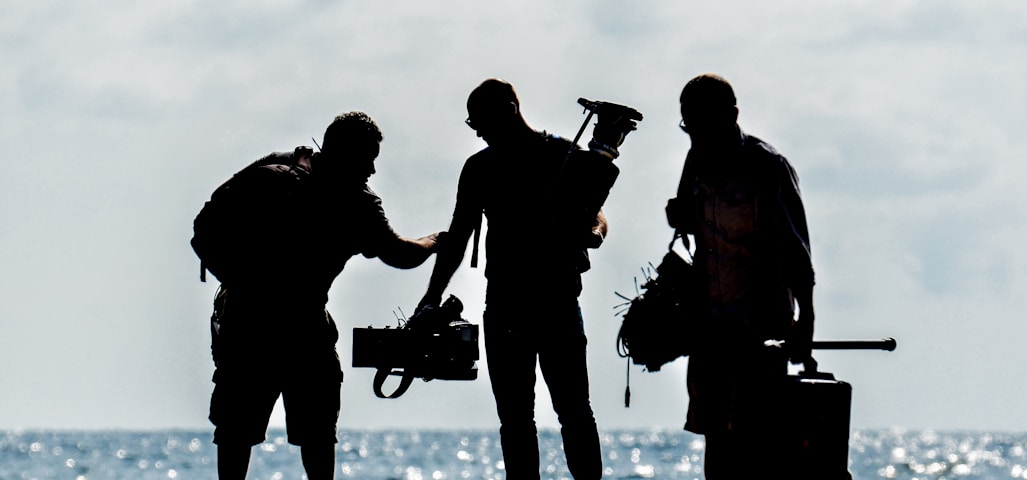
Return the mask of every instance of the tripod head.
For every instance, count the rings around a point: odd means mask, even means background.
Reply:
[[[602,119],[604,116],[611,117],[615,120],[624,119],[637,122],[643,119],[643,114],[631,107],[615,103],[603,101],[594,101],[583,98],[579,98],[578,103],[586,109],[597,115]]]
[[[612,146],[607,148],[612,150],[612,154],[614,158],[618,155],[616,149],[628,133],[637,129],[637,122],[643,120],[643,115],[634,108],[616,103],[601,101],[594,101],[579,97],[578,103],[585,108],[587,115],[573,142],[577,143],[593,115],[599,115],[595,135],[599,138],[593,138],[602,144]]]

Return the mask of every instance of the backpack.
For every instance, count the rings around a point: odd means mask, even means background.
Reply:
[[[298,146],[291,152],[285,153],[279,152],[268,155],[254,162],[237,172],[228,180],[219,186],[204,205],[193,221],[193,235],[189,243],[200,260],[200,280],[206,283],[206,272],[210,272],[222,283],[233,274],[234,266],[233,252],[237,251],[240,245],[240,208],[248,203],[246,195],[239,193],[240,187],[251,180],[259,168],[270,168],[280,173],[294,175],[298,180],[300,175],[296,167],[302,158],[308,158],[314,153],[310,147]]]

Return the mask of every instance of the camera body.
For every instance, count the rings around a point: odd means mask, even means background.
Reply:
[[[353,328],[352,367],[374,368],[394,374],[431,380],[473,380],[477,378],[477,371],[479,327],[460,317],[463,306],[458,298],[452,295],[439,307],[425,307],[416,312],[401,328]]]

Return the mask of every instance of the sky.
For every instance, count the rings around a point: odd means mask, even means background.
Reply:
[[[593,406],[600,428],[682,428],[687,402],[684,358],[650,373],[616,355],[618,292],[632,297],[646,265],[661,258],[672,236],[662,209],[675,190],[689,140],[678,128],[678,95],[686,80],[706,71],[721,74],[736,87],[742,129],[773,144],[796,168],[808,216],[816,281],[817,339],[897,339],[896,351],[815,351],[820,368],[853,385],[852,428],[1027,430],[1025,339],[1027,152],[1027,4],[1016,0],[648,1],[478,2],[474,0],[349,2],[286,0],[202,2],[198,1],[64,1],[5,2],[0,35],[0,429],[206,429],[211,375],[208,322],[216,282],[199,282],[199,263],[189,246],[193,218],[214,188],[246,164],[270,152],[321,141],[325,126],[339,113],[360,109],[375,118],[385,135],[372,184],[397,232],[412,237],[446,229],[461,165],[484,144],[464,124],[466,95],[486,77],[506,78],[519,92],[524,116],[534,128],[572,137],[585,119],[577,97],[631,104],[646,116],[621,148],[621,174],[604,208],[612,225],[607,242],[593,256],[582,294]],[[424,291],[434,260],[408,271],[357,256],[335,281],[328,306],[340,327],[339,352],[345,368],[340,428],[497,428],[484,357],[477,381],[417,381],[400,399],[380,400],[372,394],[373,369],[350,367],[352,327],[395,325],[399,312],[411,313]],[[466,319],[480,324],[485,281],[481,270],[462,267],[447,290],[464,301]],[[543,383],[538,382],[537,419],[542,427],[557,426]],[[536,314],[530,292],[546,289],[546,278],[536,278],[525,292],[524,315]],[[633,404],[622,404],[628,371]],[[279,408],[271,425],[284,424]]]

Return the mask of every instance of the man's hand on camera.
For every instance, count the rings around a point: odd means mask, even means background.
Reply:
[[[416,316],[423,310],[429,310],[433,308],[437,308],[441,303],[441,295],[437,297],[429,295],[425,295],[420,301],[416,307],[413,315]]]

